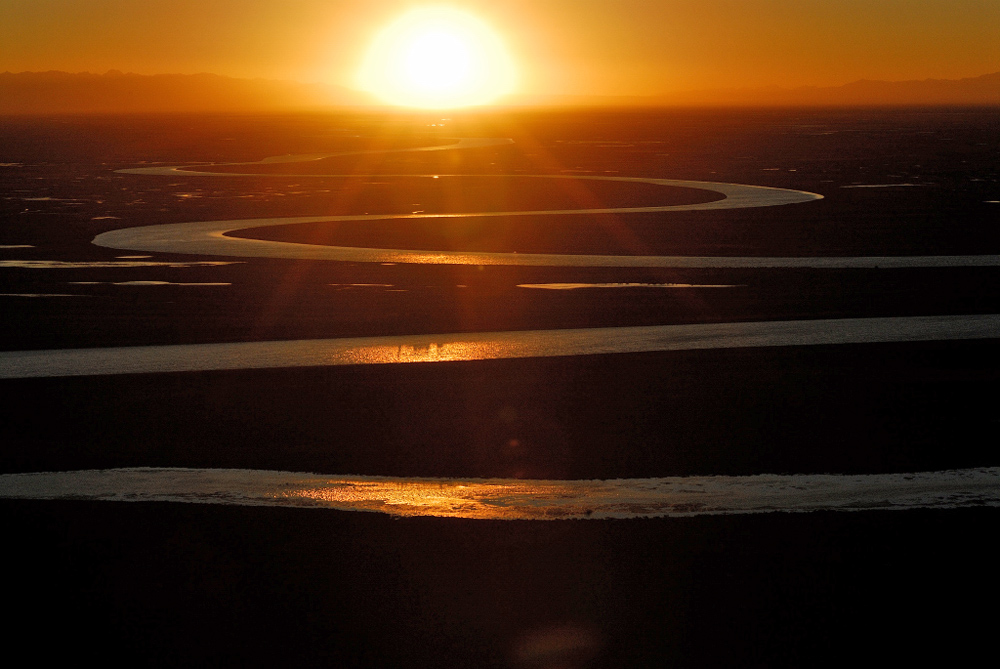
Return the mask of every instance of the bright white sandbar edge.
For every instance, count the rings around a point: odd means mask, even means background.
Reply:
[[[171,502],[380,512],[396,516],[432,516],[477,519],[516,520],[600,519],[792,512],[894,510],[1000,506],[1000,467],[913,473],[866,475],[794,475],[702,476],[601,480],[563,480],[419,478],[335,476],[291,472],[225,469],[122,468],[118,469],[0,475],[0,498],[93,501]]]
[[[129,251],[383,263],[506,265],[532,266],[761,267],[755,258],[701,258],[697,257],[531,254],[476,252],[431,252],[396,249],[326,246],[227,237],[226,233],[253,227],[266,227],[310,222],[365,221],[400,219],[639,213],[747,208],[791,204],[822,199],[822,195],[806,191],[729,183],[634,177],[568,175],[517,175],[518,178],[577,179],[638,183],[709,190],[724,195],[723,199],[704,203],[653,207],[497,212],[478,212],[449,214],[303,216],[181,223],[119,229],[100,234],[92,240],[95,245]],[[255,176],[348,178],[358,175],[234,173],[211,171],[212,166],[227,166],[308,162],[334,157],[368,154],[433,151],[478,148],[514,144],[510,138],[462,138],[452,144],[413,148],[273,156],[260,161],[196,166],[159,166],[117,170],[117,173],[139,175],[218,177]],[[413,178],[451,176],[501,176],[497,175],[407,175],[380,175]],[[777,259],[777,266],[802,266],[786,263],[791,259]]]
[[[486,218],[521,216],[582,215],[674,212],[766,207],[822,200],[822,195],[805,191],[730,183],[650,178],[565,175],[518,175],[517,178],[550,179],[577,179],[638,183],[705,190],[723,194],[724,199],[701,203],[644,207],[431,214],[387,214],[302,216],[191,222],[117,229],[97,235],[92,241],[94,245],[121,250],[165,253],[382,263],[543,266],[734,267],[783,266],[796,267],[819,261],[825,266],[837,258],[779,258],[775,259],[678,256],[640,256],[516,253],[469,251],[429,251],[304,244],[232,237],[226,234],[249,228],[269,227],[303,223],[421,219]],[[127,173],[162,174],[177,168],[149,168],[142,170],[122,170]],[[499,176],[495,175],[379,175],[387,177],[421,178],[459,176]],[[352,175],[324,175],[347,178]],[[199,176],[221,175],[207,172]]]
[[[656,207],[435,214],[336,216],[307,216],[196,222],[120,229],[103,233],[92,240],[95,245],[134,251],[379,263],[450,264],[585,267],[753,268],[875,269],[1000,266],[1000,255],[827,257],[644,256],[426,251],[314,245],[229,237],[225,234],[248,228],[316,222],[387,220],[391,219],[561,215],[576,214],[613,214],[730,209],[784,205],[823,199],[821,194],[798,190],[718,182],[627,177],[575,175],[505,175],[525,178],[578,179],[640,183],[708,190],[725,195],[724,199],[705,203]],[[369,154],[436,151],[477,148],[514,144],[510,138],[464,138],[447,145],[398,149],[274,156],[255,162],[217,164],[226,166],[308,162],[332,157]],[[222,176],[339,177],[346,178],[353,175],[319,174],[274,174],[213,172],[208,164],[199,169],[188,169],[183,166],[161,166],[116,170],[123,174],[215,177]],[[408,175],[389,175],[412,178],[439,176],[499,176],[495,175]]]
[[[0,352],[0,379],[52,377],[358,365],[447,362],[710,349],[986,339],[1000,338],[1000,314],[984,315],[934,316],[714,323],[650,326],[364,337],[350,338],[24,351]]]
[[[977,267],[1000,266],[1000,255],[920,256],[773,257],[743,256],[671,256],[515,253],[472,251],[434,251],[306,244],[234,237],[227,234],[246,229],[308,223],[418,219],[491,218],[500,217],[650,213],[752,208],[800,203],[822,199],[821,195],[804,191],[727,183],[629,177],[601,177],[554,175],[514,175],[519,178],[578,179],[629,182],[707,190],[726,195],[724,199],[703,203],[651,207],[432,214],[386,214],[303,216],[204,221],[117,229],[96,235],[92,244],[117,250],[241,257],[381,263],[573,267],[661,267],[698,269],[725,268],[893,269],[906,268]],[[383,175],[413,178],[427,177],[431,175]]]

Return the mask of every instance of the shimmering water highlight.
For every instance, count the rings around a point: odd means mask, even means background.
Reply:
[[[337,476],[275,471],[212,469],[128,468],[122,469],[0,475],[0,498],[148,502],[171,502],[326,509],[379,512],[397,516],[437,516],[469,519],[512,520],[609,519],[786,512],[891,510],[1000,506],[1000,467],[932,472],[870,475],[812,475],[700,476],[605,480],[562,480],[415,478]]]
[[[744,322],[629,327],[391,336],[351,338],[27,351],[0,352],[0,378],[21,378],[104,375],[298,367],[450,362],[483,360],[729,348],[740,348],[1000,338],[1000,315],[971,315],[786,321]]]

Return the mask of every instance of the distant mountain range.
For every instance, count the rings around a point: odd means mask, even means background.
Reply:
[[[531,98],[524,96],[516,101],[522,104],[551,104],[571,106],[810,106],[962,105],[1000,105],[1000,72],[975,77],[952,80],[932,79],[894,82],[861,80],[837,87],[809,87],[787,88],[777,87],[697,90],[654,96],[538,96]]]
[[[365,93],[338,86],[275,80],[233,78],[211,74],[182,75],[178,74],[142,75],[112,71],[104,74],[52,72],[0,73],[0,114],[210,112],[281,111],[376,105],[378,101]],[[895,82],[863,80],[836,87],[725,89],[694,91],[656,96],[513,96],[502,104],[523,105],[599,106],[797,106],[937,105],[1000,105],[1000,72],[955,81],[934,79]]]
[[[50,72],[0,73],[0,114],[102,113],[207,112],[267,111],[326,108],[336,106],[377,104],[372,98],[363,93],[334,85],[312,84],[275,80],[233,78],[211,74],[184,74],[142,75],[112,71],[103,74]]]
[[[1000,104],[1000,72],[955,80],[931,79],[892,82],[888,81],[861,80],[837,87],[806,87],[791,89],[770,88],[723,91],[705,91],[700,94],[702,101],[723,103],[784,105],[788,104],[825,105],[927,105]]]

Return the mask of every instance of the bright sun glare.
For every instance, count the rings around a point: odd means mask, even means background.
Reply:
[[[389,103],[404,106],[431,108],[451,108],[489,103],[514,89],[514,66],[499,38],[489,26],[465,12],[448,8],[424,8],[408,12],[384,29],[376,38],[369,51],[359,74],[361,86]]]

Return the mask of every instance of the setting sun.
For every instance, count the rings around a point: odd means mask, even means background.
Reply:
[[[464,12],[447,8],[426,8],[408,12],[384,29],[376,38],[369,50],[359,75],[361,86],[389,103],[404,106],[431,108],[451,108],[489,103],[514,89],[514,66],[500,39],[492,29],[480,20]]]

